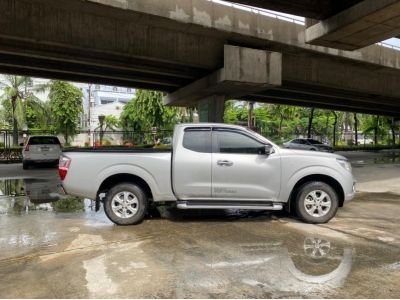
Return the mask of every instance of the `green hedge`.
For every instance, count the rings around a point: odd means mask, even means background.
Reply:
[[[19,162],[23,161],[22,160],[22,147],[11,147],[13,148],[4,149],[0,149],[0,163]]]
[[[396,146],[390,145],[360,145],[358,146],[335,146],[334,149],[336,151],[376,151],[383,150],[400,149],[400,145],[394,145]]]

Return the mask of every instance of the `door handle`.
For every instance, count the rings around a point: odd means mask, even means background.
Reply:
[[[217,163],[217,165],[222,166],[232,166],[233,164],[233,162],[232,161],[224,160],[218,160]]]

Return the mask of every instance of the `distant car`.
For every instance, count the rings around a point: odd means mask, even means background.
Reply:
[[[61,145],[59,139],[55,136],[32,136],[28,138],[25,144],[21,144],[23,147],[22,153],[23,161],[23,169],[25,170],[29,168],[29,166],[40,163],[51,163],[57,166],[61,152]]]
[[[317,151],[326,152],[330,152],[330,153],[334,152],[333,148],[330,146],[313,139],[304,139],[300,138],[298,139],[294,139],[290,141],[283,144],[284,148],[303,150]]]

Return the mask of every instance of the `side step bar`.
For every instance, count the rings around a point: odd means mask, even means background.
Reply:
[[[283,209],[283,204],[281,203],[268,202],[256,201],[217,201],[219,200],[213,201],[198,201],[193,200],[189,201],[177,201],[177,207],[180,209],[233,209],[256,210],[271,210],[275,211]]]

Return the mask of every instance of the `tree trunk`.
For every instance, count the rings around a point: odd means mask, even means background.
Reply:
[[[358,124],[357,113],[354,113],[354,123],[355,139],[355,144],[357,147],[358,143]]]
[[[396,134],[395,129],[392,125],[391,129],[392,137],[392,144],[393,148],[395,147],[396,143]]]
[[[338,117],[336,112],[334,111],[333,110],[334,117],[333,132],[333,142],[332,144],[335,148],[336,144],[336,133],[337,125]]]
[[[311,138],[312,122],[313,122],[314,112],[315,109],[313,108],[311,108],[309,118],[308,128],[307,137],[310,138]]]
[[[284,116],[283,114],[280,114],[280,118],[279,129],[279,133],[280,135],[282,131],[282,127]]]
[[[393,117],[390,123],[390,127],[392,136],[392,147],[395,148],[396,142],[396,137],[395,122],[394,118]]]
[[[375,122],[374,133],[374,144],[377,145],[378,139],[378,135],[377,137],[378,133],[379,117],[380,116],[376,116]]]
[[[327,113],[326,118],[326,123],[325,127],[326,125],[325,131],[326,139],[328,142],[329,138],[329,119],[330,113]]]
[[[65,127],[65,131],[64,134],[65,144],[68,145],[68,128],[66,123]]]
[[[17,99],[14,96],[11,100],[12,107],[12,111],[13,127],[13,146],[17,146],[18,144],[18,123],[15,115],[16,107],[17,102],[16,104]]]

